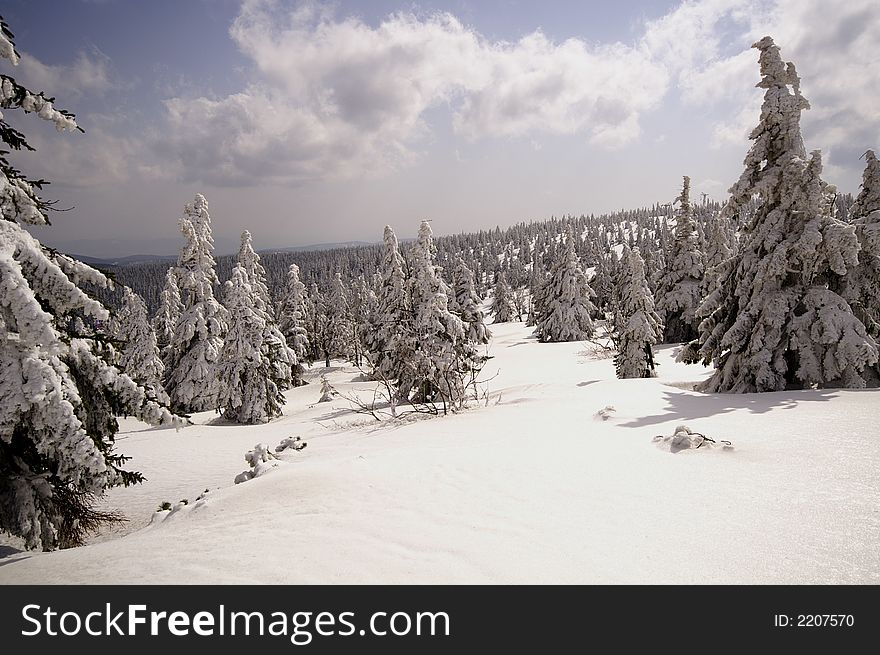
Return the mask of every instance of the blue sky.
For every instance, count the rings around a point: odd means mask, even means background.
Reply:
[[[880,57],[871,36],[880,33],[880,5],[871,0],[694,0],[687,2],[530,2],[509,0],[432,2],[292,2],[265,0],[158,0],[6,1],[3,10],[23,57],[18,69],[3,71],[57,98],[58,105],[75,112],[86,134],[59,134],[34,120],[18,121],[39,151],[14,158],[19,168],[52,181],[46,195],[71,208],[35,233],[44,242],[80,254],[99,256],[175,252],[179,239],[176,225],[184,204],[198,191],[209,199],[219,251],[231,251],[242,229],[251,229],[258,248],[350,240],[378,240],[385,222],[403,236],[411,235],[422,218],[432,218],[436,233],[451,233],[570,213],[591,213],[669,201],[677,195],[682,174],[692,176],[695,190],[720,200],[739,172],[760,107],[756,52],[748,46],[766,33],[774,36],[785,58],[795,61],[812,108],[802,121],[808,148],[824,151],[826,179],[847,191],[857,192],[864,149],[880,146]]]

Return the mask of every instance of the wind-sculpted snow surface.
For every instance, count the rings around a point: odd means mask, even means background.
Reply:
[[[674,362],[675,346],[656,346],[658,378],[616,379],[612,359],[581,355],[585,343],[538,343],[521,322],[495,325],[485,376],[492,377],[489,403],[449,417],[382,424],[354,412],[342,395],[369,397],[376,383],[359,381],[357,370],[339,362],[306,370],[309,385],[287,391],[283,417],[265,425],[237,426],[215,420],[214,412],[193,415],[194,425],[178,432],[149,429],[132,419],[122,421],[125,450],[148,479],[143,485],[111,491],[108,504],[125,509],[129,535],[105,534],[102,542],[74,550],[8,556],[0,567],[0,583],[521,583],[880,583],[880,522],[875,503],[880,491],[876,390],[822,390],[751,394],[700,394],[689,389],[711,371]],[[244,485],[231,483],[255,443],[275,445],[291,435],[302,436],[309,448],[276,452],[282,465]],[[680,424],[720,445],[666,453],[653,442],[655,435],[672,435]],[[330,402],[316,403],[321,373],[342,393]],[[156,513],[159,502],[191,499],[176,511]],[[612,404],[607,420],[592,420],[593,412]],[[272,519],[254,521],[255,511]],[[724,452],[724,439],[736,447]],[[293,551],[299,565],[288,565]],[[207,487],[211,494],[194,502]]]

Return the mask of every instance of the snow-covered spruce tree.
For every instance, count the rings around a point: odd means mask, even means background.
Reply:
[[[684,176],[682,194],[675,200],[680,203],[674,237],[670,247],[665,270],[661,272],[657,290],[657,312],[663,317],[664,323],[663,342],[668,343],[677,343],[689,341],[696,337],[698,324],[695,314],[701,302],[704,273],[704,256],[701,250],[689,195],[690,189],[690,177]]]
[[[412,260],[413,273],[409,281],[415,349],[411,360],[403,363],[410,371],[406,378],[415,380],[415,402],[443,402],[444,411],[457,408],[464,397],[466,387],[479,365],[479,360],[474,347],[466,338],[462,320],[448,310],[448,299],[451,293],[434,263],[434,249],[432,232],[428,221],[423,221],[420,226],[417,241],[413,249]]]
[[[596,310],[591,300],[594,294],[580,265],[574,247],[574,236],[569,233],[561,256],[554,265],[539,295],[539,303],[536,307],[536,328],[534,333],[541,342],[551,342],[576,341],[590,338],[595,333],[590,314]]]
[[[384,229],[382,258],[379,267],[380,278],[377,293],[377,311],[374,316],[374,338],[367,344],[371,354],[376,377],[394,384],[400,399],[406,400],[414,382],[412,367],[408,365],[412,360],[415,347],[409,292],[404,271],[405,262],[399,251],[398,241],[392,228],[386,224]]]
[[[153,425],[183,423],[151,398],[145,389],[105,361],[104,336],[95,329],[78,331],[87,323],[97,326],[110,320],[108,310],[78,287],[82,284],[109,287],[107,277],[81,262],[44,247],[21,225],[47,225],[51,204],[38,196],[41,183],[32,181],[9,164],[5,152],[0,152],[0,413],[0,530],[22,538],[27,548],[48,550],[79,545],[88,533],[118,516],[95,508],[106,488],[140,482],[143,476],[123,468],[128,458],[115,452],[114,436],[119,428],[113,412],[125,412]],[[52,101],[23,87],[10,76],[0,74],[0,107],[3,113],[21,110],[53,123],[59,131],[79,129],[73,115],[55,108]],[[9,150],[33,150],[22,133],[11,126],[0,112],[0,138]],[[0,57],[15,65],[19,60],[8,26],[0,18]]]
[[[734,254],[735,243],[733,242],[729,219],[718,215],[709,217],[706,230],[705,273],[702,292],[702,297],[706,297],[715,289],[718,279],[718,268]]]
[[[654,301],[646,280],[643,261],[637,250],[630,249],[629,245],[624,245],[617,278],[617,305],[615,310],[620,316],[615,318],[614,324],[620,326],[615,338],[618,350],[614,361],[618,378],[643,378],[656,376],[652,346],[657,343],[661,330],[661,321],[654,309]]]
[[[352,285],[349,295],[350,321],[352,352],[352,358],[354,365],[360,368],[363,364],[363,356],[372,337],[371,317],[376,313],[376,295],[368,286],[364,275],[359,275]]]
[[[510,286],[507,281],[505,273],[502,271],[496,275],[496,280],[493,293],[493,300],[490,309],[493,315],[493,323],[500,323],[509,322],[520,319],[516,314],[513,298],[513,293]]]
[[[859,247],[854,228],[825,214],[827,186],[821,180],[821,156],[816,150],[807,158],[799,126],[801,111],[810,107],[800,92],[799,80],[793,63],[783,64],[778,48],[768,36],[753,44],[758,50],[762,79],[757,86],[765,89],[760,122],[749,136],[754,142],[744,161],[745,169],[733,188],[723,214],[735,219],[741,208],[747,208],[757,193],[761,201],[748,224],[742,227],[738,253],[719,267],[719,285],[699,308],[700,335],[679,354],[682,361],[713,363],[717,371],[700,388],[713,392],[739,392],[774,391],[803,386],[864,386],[860,372],[877,362],[878,348],[846,301],[830,288],[856,264]]]
[[[171,266],[167,270],[163,289],[160,295],[160,301],[158,310],[152,324],[155,332],[157,344],[163,357],[163,361],[167,361],[168,353],[167,349],[173,339],[174,332],[183,310],[180,293],[178,286],[175,267]]]
[[[186,205],[179,225],[186,242],[179,253],[177,277],[183,300],[184,308],[174,332],[166,365],[166,389],[176,410],[188,413],[219,408],[220,381],[216,367],[226,330],[226,309],[214,298],[213,286],[217,281],[207,200],[200,194],[196,194],[194,201]]]
[[[840,282],[841,294],[852,306],[855,314],[865,325],[869,333],[876,339],[880,336],[880,163],[871,149],[864,153],[867,161],[860,193],[850,208],[850,217],[860,244],[859,261],[858,265],[849,269],[847,276]]]
[[[341,273],[336,272],[333,278],[329,292],[326,298],[326,318],[325,349],[326,365],[329,366],[331,357],[348,357],[352,355],[353,349],[351,341],[352,332],[351,325],[351,319],[348,295],[341,277]]]
[[[309,347],[309,352],[306,359],[310,364],[322,358],[323,352],[324,336],[326,329],[326,319],[324,307],[324,299],[316,284],[312,282],[305,303],[305,324],[307,340]]]
[[[481,302],[475,291],[474,276],[463,260],[461,258],[453,272],[453,288],[457,309],[464,324],[466,339],[475,344],[487,344],[491,335],[484,322],[483,312],[480,308]]]
[[[327,378],[326,375],[322,375],[320,379],[321,383],[321,390],[320,388],[321,395],[318,402],[331,402],[335,393],[334,389]]]
[[[529,282],[529,290],[530,294],[528,315],[526,321],[526,326],[531,327],[535,327],[537,321],[537,317],[541,311],[542,292],[544,289],[547,275],[540,261],[536,247],[532,255],[532,265]]]
[[[264,326],[263,342],[269,362],[272,381],[282,391],[298,385],[294,377],[297,370],[297,357],[294,351],[289,347],[283,334],[276,323],[266,281],[266,274],[258,254],[254,251],[250,232],[246,230],[241,234],[241,242],[237,262],[245,271],[254,294],[254,308],[261,316]]]
[[[265,342],[266,330],[265,314],[259,307],[259,294],[251,284],[245,268],[239,262],[233,270],[232,279],[225,284],[225,299],[229,324],[217,367],[217,373],[221,382],[219,401],[224,417],[234,422],[248,424],[261,423],[281,415],[281,407],[284,403],[284,397],[273,379],[272,362],[269,356],[270,345]]]
[[[165,368],[160,356],[155,333],[149,322],[146,306],[141,297],[126,286],[123,293],[123,308],[118,317],[118,339],[122,340],[121,352],[119,358],[119,367],[137,383],[142,386],[156,399],[165,406],[171,403],[161,383]]]
[[[866,163],[860,192],[849,208],[849,216],[854,220],[858,218],[868,216],[880,209],[880,164],[873,150],[869,149],[864,154]]]
[[[246,272],[255,296],[255,307],[260,310],[268,312],[271,308],[271,302],[266,281],[266,272],[258,255],[253,248],[252,235],[248,230],[243,230],[240,239],[240,246],[237,258],[238,265],[242,266]]]
[[[307,300],[305,293],[305,286],[299,279],[299,267],[295,264],[291,264],[288,269],[284,294],[278,308],[278,326],[288,345],[295,353],[298,361],[294,369],[294,380],[297,385],[304,384],[302,361],[308,359],[309,347],[307,332],[305,327],[308,315]]]

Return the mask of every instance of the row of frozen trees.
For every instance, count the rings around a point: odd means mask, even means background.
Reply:
[[[327,292],[306,291],[296,264],[289,265],[287,283],[276,305],[270,297],[260,256],[253,250],[250,232],[244,231],[232,278],[225,282],[222,304],[213,296],[217,281],[207,200],[200,194],[187,206],[179,225],[186,240],[175,266],[168,269],[158,311],[150,323],[143,299],[129,289],[124,290],[122,306],[112,326],[121,350],[118,363],[154,395],[180,414],[217,409],[228,419],[240,423],[261,423],[280,415],[286,389],[302,384],[303,363],[323,360],[327,367],[333,357],[349,358],[369,376],[386,384],[392,409],[401,403],[419,403],[446,411],[460,407],[485,358],[476,351],[489,337],[470,270],[462,262],[454,272],[452,285],[445,283],[434,260],[434,241],[428,221],[422,223],[409,263],[405,262],[392,228],[385,229],[382,261],[369,282],[361,275],[348,290],[337,272]]]

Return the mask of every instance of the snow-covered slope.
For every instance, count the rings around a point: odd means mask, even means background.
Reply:
[[[125,420],[118,446],[149,479],[144,485],[112,491],[107,501],[131,518],[122,533],[106,534],[90,546],[52,553],[13,553],[0,561],[0,583],[784,583],[880,583],[880,430],[877,426],[879,391],[817,391],[709,396],[687,390],[708,371],[673,363],[673,347],[660,347],[658,379],[616,380],[611,359],[598,356],[585,342],[538,344],[521,323],[494,325],[487,374],[491,396],[489,404],[458,415],[389,425],[352,412],[346,400],[318,404],[318,383],[288,391],[284,417],[264,426],[212,425],[212,413],[195,415],[196,425],[176,433]],[[233,476],[247,468],[242,455],[260,441],[273,446],[296,434],[310,443],[303,452],[285,451],[277,471],[235,486]],[[669,435],[681,422],[715,439],[733,441],[734,451],[702,448],[672,454],[651,441],[655,435]],[[342,393],[372,388],[351,368],[335,367],[327,377]],[[191,501],[175,512],[154,512],[160,502]],[[607,421],[593,415],[609,404],[616,408]],[[212,489],[202,501],[194,500],[206,487]],[[313,382],[327,369],[310,370]]]

